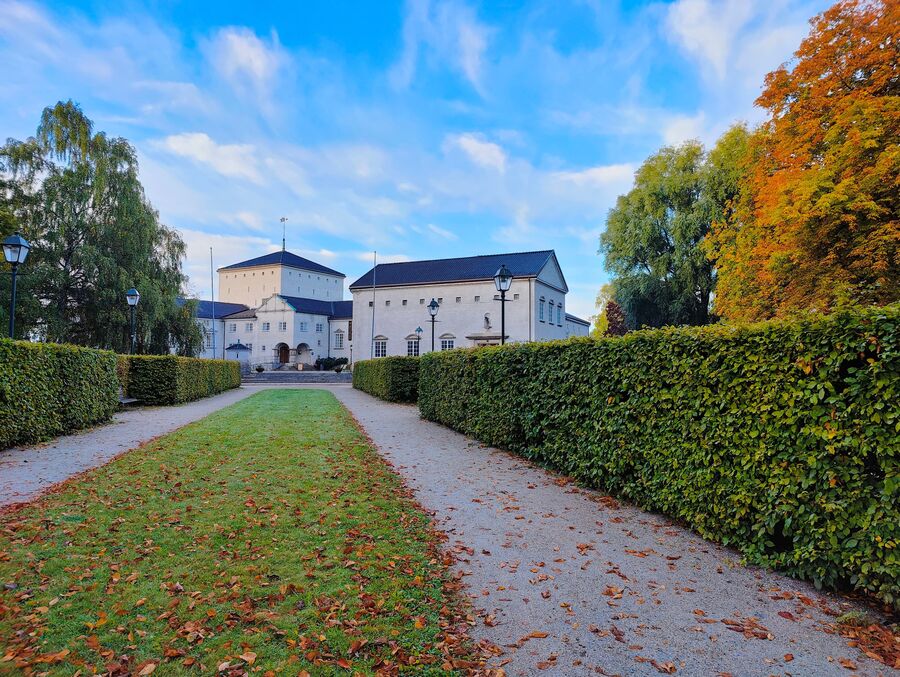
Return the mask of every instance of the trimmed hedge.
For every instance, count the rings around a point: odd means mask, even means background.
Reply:
[[[116,355],[110,352],[65,345],[0,339],[0,449],[15,445],[37,442],[108,420],[118,407],[118,382],[116,374]]]
[[[358,362],[354,365],[352,379],[353,387],[385,400],[393,402],[416,402],[417,397],[419,374],[419,357],[383,357]]]
[[[742,327],[720,326],[639,331],[617,339],[588,339],[431,353],[420,358],[419,406],[424,417],[556,468],[592,486],[620,495],[639,505],[681,519],[705,537],[739,548],[749,562],[775,567],[824,586],[853,586],[900,608],[900,304],[890,307]]]
[[[128,396],[136,398],[145,404],[168,405],[183,403],[212,395],[239,386],[241,382],[240,363],[234,360],[217,360],[181,357],[170,355],[159,356],[147,355],[128,356]]]

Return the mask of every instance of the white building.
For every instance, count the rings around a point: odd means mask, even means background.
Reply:
[[[200,357],[236,359],[250,367],[261,365],[268,369],[299,364],[312,365],[320,357],[350,357],[351,301],[342,301],[344,274],[284,250],[220,268],[218,272],[221,302],[199,301],[196,316],[205,334],[204,350]]]
[[[580,334],[589,324],[565,313],[565,301],[568,288],[554,251],[542,251],[435,260],[380,264],[350,285],[353,302],[353,316],[356,326],[355,359],[393,355],[418,355],[432,350],[432,329],[434,351],[462,347],[499,344],[501,337],[501,302],[492,277],[503,264],[514,274],[511,287],[506,294],[505,334],[507,342],[552,340]],[[434,298],[440,307],[432,323],[427,307]]]
[[[458,347],[499,344],[501,324],[500,299],[492,277],[504,263],[514,276],[506,298],[506,340],[511,342],[560,339],[589,333],[589,323],[565,312],[565,299],[568,288],[553,250],[377,265],[350,286],[352,301],[343,300],[343,274],[284,250],[218,269],[221,302],[198,301],[197,320],[206,335],[202,357],[236,359],[249,368],[261,365],[266,369],[313,365],[319,357],[346,358],[350,361],[370,358],[374,346],[376,356],[421,354],[431,350],[431,317],[426,306],[434,299],[440,305],[433,325],[435,351]]]

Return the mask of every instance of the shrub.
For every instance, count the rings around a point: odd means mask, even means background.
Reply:
[[[900,607],[900,347],[900,304],[889,307],[741,327],[727,326],[639,331],[621,338],[589,339],[432,353],[421,357],[419,401],[422,416],[557,468],[590,485],[685,521],[705,537],[739,548],[749,562],[776,567],[820,585],[854,587]]]
[[[209,396],[239,386],[241,381],[240,366],[236,360],[216,360],[181,357],[170,355],[160,356],[129,356],[130,367],[128,371],[128,395],[149,404],[171,405],[190,401]]]
[[[349,362],[346,357],[335,358],[331,357],[325,357],[323,358],[318,358],[315,363],[316,370],[324,370],[329,371],[334,369],[337,367],[345,365]]]
[[[121,392],[124,396],[128,393],[129,387],[130,356],[119,354],[117,358],[116,372]]]
[[[415,402],[417,398],[417,390],[419,374],[419,357],[384,357],[357,362],[354,367],[352,379],[353,387],[385,400],[393,402]]]
[[[108,420],[118,407],[118,382],[116,374],[116,357],[114,353],[65,345],[0,339],[0,449],[18,444],[37,442]]]

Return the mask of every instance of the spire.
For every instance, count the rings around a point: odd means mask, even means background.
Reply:
[[[280,220],[282,224],[283,229],[282,252],[286,251],[286,225],[287,217],[281,217]]]

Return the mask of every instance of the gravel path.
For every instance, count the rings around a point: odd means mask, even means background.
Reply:
[[[215,411],[247,397],[259,390],[252,388],[239,388],[214,396],[182,405],[166,407],[141,407],[125,410],[115,414],[110,423],[61,437],[40,445],[12,448],[0,451],[0,507],[29,500],[48,488],[74,475],[107,462],[112,458],[149,440],[204,417]]]
[[[820,594],[810,585],[758,568],[741,566],[737,553],[707,542],[663,517],[623,505],[599,493],[583,490],[514,456],[480,444],[439,425],[420,420],[416,407],[386,403],[346,387],[332,390],[401,473],[450,537],[449,545],[461,557],[458,567],[481,616],[473,634],[504,647],[505,653],[495,661],[511,675],[545,674],[698,675],[802,675],[899,674],[848,646],[846,639],[822,630],[832,619],[822,608],[842,612],[855,607],[839,595]]]

